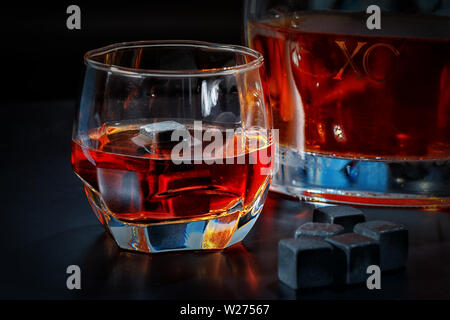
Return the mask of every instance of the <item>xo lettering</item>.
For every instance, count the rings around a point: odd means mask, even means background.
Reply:
[[[375,81],[381,82],[385,79],[373,76],[370,71],[369,64],[370,58],[374,51],[380,48],[386,48],[391,51],[394,56],[399,56],[400,54],[398,50],[390,44],[384,43],[377,43],[372,45],[368,47],[366,46],[367,42],[358,42],[356,46],[351,53],[349,51],[346,45],[345,41],[336,41],[335,42],[342,52],[346,60],[345,64],[341,67],[333,79],[342,80],[344,72],[347,68],[351,68],[356,75],[357,79],[362,80],[364,74],[369,78]],[[364,52],[362,55],[362,64],[363,70],[359,70],[355,62],[356,59],[361,56],[361,54],[358,55],[359,52]]]

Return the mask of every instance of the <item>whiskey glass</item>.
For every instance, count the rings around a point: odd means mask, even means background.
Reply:
[[[193,41],[141,41],[116,44],[87,52],[84,58],[86,67],[82,96],[74,124],[72,144],[72,168],[82,182],[88,199],[97,218],[121,248],[151,253],[180,250],[207,250],[222,249],[241,241],[250,230],[261,212],[271,179],[273,164],[273,141],[271,112],[264,99],[259,70],[264,61],[260,53],[245,47]]]
[[[271,190],[309,201],[377,206],[419,207],[434,210],[450,206],[450,3],[443,1],[412,0],[404,3],[392,0],[373,1],[247,0],[245,4],[245,33],[247,45],[263,54],[265,61],[263,71],[267,80],[263,84],[272,109],[274,129],[279,129],[279,169],[272,179]],[[380,15],[380,29],[374,28],[374,10],[377,5]]]

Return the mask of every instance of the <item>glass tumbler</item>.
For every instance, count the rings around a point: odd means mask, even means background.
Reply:
[[[278,155],[280,168],[274,176],[270,189],[309,201],[381,206],[422,207],[432,210],[450,206],[450,5],[449,1],[427,0],[397,1],[389,0],[349,1],[281,0],[247,0],[245,10],[246,44],[263,54],[265,61],[263,69],[267,80],[263,86],[273,111],[274,128],[279,130],[280,151]]]
[[[73,169],[82,182],[88,199],[97,218],[121,248],[145,252],[157,252],[179,250],[222,249],[242,240],[252,227],[261,212],[271,179],[273,164],[273,145],[271,112],[264,100],[259,70],[263,63],[261,54],[245,47],[190,41],[142,41],[116,44],[87,52],[85,56],[86,69],[80,105],[74,123],[71,158]]]

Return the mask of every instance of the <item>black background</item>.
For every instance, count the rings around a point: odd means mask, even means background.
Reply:
[[[243,20],[242,21],[243,2],[238,0],[220,1],[206,1],[202,0],[186,1],[165,0],[161,1],[149,1],[63,1],[51,2],[37,1],[30,3],[19,2],[2,5],[1,23],[2,63],[1,72],[4,76],[2,101],[27,101],[65,99],[74,99],[79,95],[83,66],[83,56],[86,51],[117,42],[127,41],[169,39],[210,41],[222,43],[241,44]],[[65,11],[70,4],[77,4],[81,10],[81,30],[67,30],[66,20],[69,16]]]

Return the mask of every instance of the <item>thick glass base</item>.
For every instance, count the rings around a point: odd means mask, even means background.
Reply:
[[[361,205],[380,206],[421,207],[428,209],[450,207],[450,158],[444,159],[422,160],[376,160],[339,158],[312,153],[295,151],[281,146],[278,155],[279,170],[274,174],[271,190],[301,199],[300,200],[330,203],[341,203]]]
[[[196,219],[168,221],[146,224],[136,224],[120,221],[107,207],[102,199],[101,195],[84,182],[86,194],[94,212],[100,222],[114,239],[120,248],[130,250],[150,253],[185,250],[220,250],[242,241],[251,229],[259,216],[269,189],[270,180],[268,178],[259,191],[252,204],[246,208],[242,208],[242,203],[238,202],[226,211],[222,213]]]

